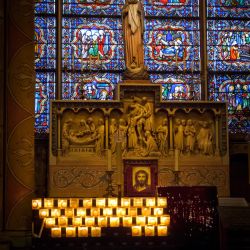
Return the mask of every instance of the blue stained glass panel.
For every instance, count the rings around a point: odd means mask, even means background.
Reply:
[[[55,68],[56,64],[56,28],[55,30],[56,23],[56,19],[53,17],[35,17],[35,65],[36,69],[51,69]]]
[[[55,14],[55,0],[35,0],[35,14]]]
[[[63,87],[62,91],[63,99],[76,99],[89,100],[93,99],[102,100],[112,100],[114,97],[114,91],[115,87],[121,80],[121,74],[109,73],[105,73],[87,74],[79,73],[63,72]]]
[[[35,132],[42,133],[48,132],[49,126],[49,108],[50,100],[55,99],[55,73],[53,72],[48,73],[48,72],[45,73],[41,72],[37,72],[36,74],[36,78],[35,99]]]
[[[123,40],[120,20],[109,18],[64,18],[63,21],[62,46],[63,50],[63,67],[69,69],[74,69],[81,70],[85,69],[106,70],[123,70],[125,66],[124,59],[124,55]]]
[[[169,71],[177,70],[182,71],[189,70],[200,71],[200,47],[199,49],[200,39],[199,25],[198,21],[180,20],[146,20],[146,30],[144,35],[145,51],[145,63],[149,70],[160,71],[166,70]]]
[[[179,75],[173,74],[151,74],[150,77],[153,83],[162,84],[162,100],[200,100],[201,98],[201,86],[200,75],[198,74],[183,74]]]
[[[75,14],[82,15],[87,14],[87,15],[91,13],[91,15],[101,15],[99,14],[106,15],[111,15],[109,16],[116,15],[120,15],[121,13],[122,6],[124,5],[125,0],[90,0],[86,1],[80,0],[63,0],[63,13],[66,14]]]
[[[209,75],[209,99],[212,101],[228,101],[229,121],[229,126],[230,132],[235,132],[235,131],[239,132],[244,133],[248,130],[250,133],[250,125],[249,121],[250,115],[250,75],[239,74],[235,75],[228,75],[224,74],[222,75]]]
[[[175,16],[180,17],[198,17],[199,15],[199,1],[197,0],[146,0],[144,5],[145,12],[146,16],[156,16],[171,17]]]
[[[232,20],[209,20],[208,23],[208,30],[207,35],[208,39],[207,43],[208,57],[208,64],[209,70],[218,71],[250,71],[250,21]]]
[[[250,18],[250,13],[249,8],[250,4],[250,0],[207,0],[207,13],[208,17],[231,17],[235,18],[246,17]]]

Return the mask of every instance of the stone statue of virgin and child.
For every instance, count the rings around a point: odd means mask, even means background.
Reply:
[[[122,19],[124,39],[125,50],[125,54],[126,70],[124,73],[124,79],[142,80],[146,80],[149,78],[144,62],[143,36],[144,30],[144,15],[143,6],[140,0],[127,0],[122,10]]]

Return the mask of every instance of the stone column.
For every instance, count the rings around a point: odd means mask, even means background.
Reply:
[[[34,102],[35,82],[34,59],[34,0],[23,1],[17,0],[6,0],[6,57],[5,65],[7,65],[6,74],[6,86],[5,93],[6,99],[5,118],[6,150],[5,155],[6,159],[5,166],[5,188],[4,216],[5,230],[19,231],[26,230],[31,230],[31,200],[34,195]]]

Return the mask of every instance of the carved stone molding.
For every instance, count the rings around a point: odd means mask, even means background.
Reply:
[[[9,137],[7,148],[7,154],[8,166],[10,170],[18,181],[23,184],[23,185],[32,189],[34,188],[34,133],[33,135],[34,117],[29,117],[18,124],[12,132]]]
[[[31,97],[34,96],[35,88],[35,80],[34,61],[34,57],[33,44],[28,44],[19,49],[19,50],[16,54],[12,59],[10,64],[9,73],[9,82],[8,86],[11,93],[15,101],[25,110],[32,114],[34,113],[34,102],[31,103]]]
[[[11,4],[9,4],[10,12],[10,17],[14,22],[14,23],[18,28],[19,26],[20,31],[25,34],[25,36],[29,37],[31,41],[33,40],[34,36],[33,37],[34,31],[34,23],[29,21],[34,19],[34,0],[11,0]]]

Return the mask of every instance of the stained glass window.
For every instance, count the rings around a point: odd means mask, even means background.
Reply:
[[[207,11],[208,17],[230,17],[234,18],[241,17],[250,17],[250,10],[249,12],[250,1],[248,0],[210,0],[207,5],[208,5]]]
[[[249,73],[250,67],[250,14],[249,10],[250,2],[249,0],[207,0],[207,13],[208,17],[207,24],[207,37],[208,65],[209,75],[208,80],[209,100],[214,101],[225,101],[228,103],[229,123],[229,129],[230,133],[250,133],[250,77]]]
[[[91,0],[87,1],[77,0],[62,0],[62,15],[60,21],[62,25],[61,39],[62,47],[62,57],[60,62],[62,67],[61,86],[63,99],[94,99],[109,100],[113,99],[115,86],[122,80],[122,73],[125,69],[122,30],[122,10],[125,0]],[[145,14],[144,51],[145,64],[148,68],[152,82],[162,84],[162,100],[201,100],[200,57],[200,33],[199,0],[143,0]],[[36,127],[37,131],[48,130],[48,123],[49,99],[56,98],[55,90],[57,60],[56,47],[57,42],[56,31],[56,10],[60,8],[56,0],[37,0],[35,6],[36,17],[35,21],[36,59],[37,80],[36,105]]]

